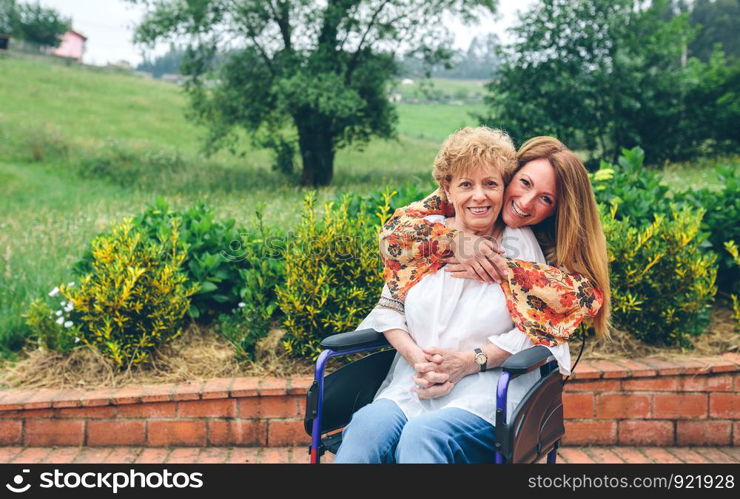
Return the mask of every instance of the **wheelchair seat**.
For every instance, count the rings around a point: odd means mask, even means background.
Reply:
[[[321,344],[324,350],[317,359],[314,380],[307,393],[304,425],[306,432],[313,438],[310,447],[311,463],[318,464],[322,455],[327,451],[335,453],[341,444],[342,434],[340,430],[349,423],[354,412],[373,401],[374,397],[387,374],[396,352],[388,343],[383,334],[371,329],[367,329],[326,337]],[[557,449],[564,433],[562,399],[563,381],[555,361],[546,347],[536,346],[509,357],[503,365],[497,392],[491,396],[497,396],[496,427],[496,463],[534,463],[547,456],[547,463],[555,463]],[[535,369],[540,369],[540,379],[529,389],[509,419],[506,413],[506,399],[509,381]],[[324,377],[327,360],[335,356],[353,354],[370,351],[377,351],[344,366]]]

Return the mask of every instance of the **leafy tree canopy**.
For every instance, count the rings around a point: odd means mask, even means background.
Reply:
[[[187,43],[186,57],[180,71],[187,77],[194,117],[209,125],[208,149],[234,145],[235,132],[240,128],[250,133],[257,143],[275,149],[282,170],[289,171],[297,144],[303,167],[301,181],[303,185],[328,185],[332,178],[335,151],[348,145],[365,143],[373,136],[387,138],[395,136],[396,113],[386,96],[387,81],[397,72],[396,58],[402,53],[418,53],[431,63],[448,57],[452,38],[444,22],[446,15],[456,15],[471,23],[484,11],[494,12],[496,0],[159,0],[128,0],[148,7],[148,13],[137,31],[136,40],[146,44],[167,40]],[[215,54],[227,54],[219,64]]]
[[[61,36],[71,29],[71,19],[63,17],[59,12],[51,8],[42,7],[39,2],[34,4],[19,4],[14,18],[15,25],[11,34],[29,42],[43,46],[57,47],[61,42]]]

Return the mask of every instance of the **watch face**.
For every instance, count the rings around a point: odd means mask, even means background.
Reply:
[[[478,364],[481,365],[485,364],[487,361],[487,360],[486,356],[482,353],[478,353],[477,355],[476,353],[475,359]]]

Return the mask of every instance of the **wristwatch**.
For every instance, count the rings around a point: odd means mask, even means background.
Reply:
[[[487,368],[488,356],[479,348],[474,348],[475,357],[475,361],[480,367],[480,372],[485,372]]]

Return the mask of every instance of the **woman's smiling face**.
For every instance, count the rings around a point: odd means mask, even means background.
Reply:
[[[538,224],[554,214],[557,204],[557,187],[555,170],[547,159],[537,159],[527,163],[516,172],[506,189],[502,216],[506,225],[513,228]]]
[[[457,221],[467,230],[481,234],[489,234],[492,230],[495,222],[499,215],[503,200],[504,189],[503,178],[496,167],[478,167],[459,175],[453,176],[445,190],[449,201],[453,204]]]

